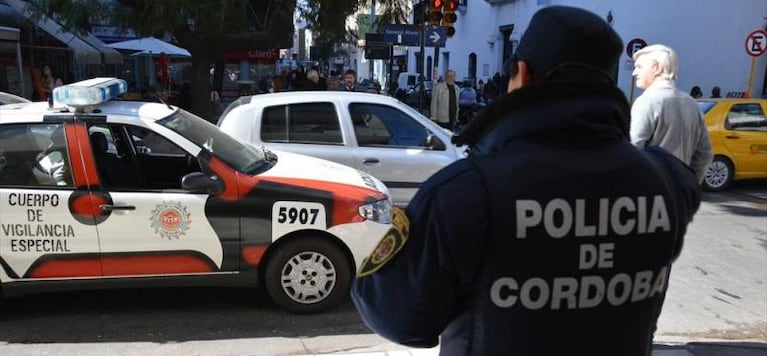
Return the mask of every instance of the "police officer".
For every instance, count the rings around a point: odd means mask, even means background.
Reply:
[[[650,355],[654,328],[665,296],[671,264],[680,252],[685,229],[699,205],[700,192],[694,172],[661,148],[636,149],[628,140],[629,103],[614,82],[622,41],[606,22],[591,12],[572,7],[550,6],[536,12],[522,37],[515,56],[507,63],[510,76],[507,95],[498,99],[454,140],[471,147],[470,156],[441,170],[425,182],[404,213],[395,212],[393,227],[362,265],[351,290],[354,302],[367,326],[390,340],[413,347],[431,347],[440,343],[441,355]]]

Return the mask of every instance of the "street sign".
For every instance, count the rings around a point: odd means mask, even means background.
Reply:
[[[445,27],[437,26],[439,27],[427,27],[425,37],[426,46],[434,46],[445,47],[446,42]]]
[[[647,45],[646,41],[640,38],[634,38],[627,43],[626,50],[627,55],[629,58],[633,58],[634,53],[647,46]]]
[[[420,46],[420,25],[394,24],[386,24],[384,31],[384,39],[386,43],[408,46]],[[444,47],[446,38],[442,27],[426,27],[425,46],[430,47],[436,46]]]
[[[749,34],[746,38],[745,47],[746,51],[749,55],[754,57],[758,57],[764,54],[767,49],[767,33],[763,30],[755,30]]]
[[[378,34],[371,34],[369,33],[365,35],[365,59],[390,59],[390,52],[389,45],[384,39],[384,35]]]

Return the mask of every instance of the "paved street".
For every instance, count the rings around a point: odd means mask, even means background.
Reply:
[[[327,314],[296,316],[280,311],[259,291],[238,289],[184,288],[62,293],[28,296],[4,301],[0,319],[0,355],[102,355],[106,354],[137,355],[306,355],[319,354],[354,355],[436,355],[438,350],[409,350],[372,335],[360,320],[350,300]],[[701,209],[689,230],[683,252],[673,269],[670,288],[656,337],[655,356],[767,355],[767,183],[739,185],[728,193],[706,194]]]

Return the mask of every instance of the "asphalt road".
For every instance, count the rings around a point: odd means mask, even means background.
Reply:
[[[263,291],[234,288],[176,288],[77,292],[34,295],[0,300],[0,351],[18,351],[23,344],[51,344],[45,353],[56,354],[57,344],[78,344],[78,350],[86,351],[87,345],[100,345],[100,352],[117,353],[112,343],[133,343],[168,344],[194,341],[231,340],[269,338],[332,338],[336,340],[353,340],[352,336],[370,333],[358,316],[350,300],[326,314],[298,316],[283,312],[270,302]],[[738,185],[725,193],[707,193],[695,221],[690,225],[682,254],[673,268],[669,291],[655,338],[687,340],[705,338],[767,342],[767,181]],[[334,349],[343,349],[343,345],[334,345]]]

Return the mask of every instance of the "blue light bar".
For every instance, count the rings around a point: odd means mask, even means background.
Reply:
[[[127,92],[127,84],[125,80],[113,78],[95,78],[78,82],[55,88],[53,92],[54,107],[58,107],[60,103],[72,107],[80,107],[98,105]]]

